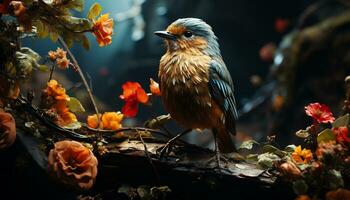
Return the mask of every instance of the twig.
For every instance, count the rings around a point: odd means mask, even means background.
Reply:
[[[159,130],[147,128],[139,127],[123,127],[116,130],[108,130],[96,129],[86,126],[87,129],[94,132],[101,133],[116,133],[128,131],[137,131],[135,130],[142,131],[146,131],[152,133],[158,134],[165,137],[169,138],[169,136],[168,135],[164,133]]]
[[[52,66],[50,70],[50,74],[48,82],[51,81],[53,74],[53,72],[55,68],[55,64],[52,64]]]
[[[144,147],[144,151],[147,158],[150,164],[151,165],[153,170],[156,177],[156,180],[158,184],[160,181],[160,177],[158,172],[150,156],[148,151],[147,146],[144,141],[141,134],[138,130],[139,129],[135,129],[139,136],[140,140],[142,143]]]
[[[32,115],[36,118],[41,122],[47,126],[57,131],[71,139],[82,141],[90,142],[94,140],[95,136],[88,136],[79,134],[75,132],[61,127],[56,124],[50,120],[46,118],[44,114],[37,109],[35,108],[21,96],[19,96],[17,100],[25,111],[28,111],[25,113],[28,113]]]
[[[86,89],[93,106],[95,111],[96,115],[99,116],[99,111],[96,103],[92,94],[91,90],[85,77],[76,59],[61,36],[60,37],[59,35],[58,40],[64,48],[68,53],[70,57],[71,58],[73,63],[76,67],[78,73],[81,78],[84,85]],[[100,117],[98,117],[98,128],[101,121]],[[100,139],[102,139],[102,135],[100,133]]]

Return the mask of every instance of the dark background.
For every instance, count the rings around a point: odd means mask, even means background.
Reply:
[[[258,89],[252,85],[250,78],[253,74],[264,78],[269,70],[269,63],[261,61],[259,57],[259,49],[268,42],[279,42],[284,34],[276,32],[274,25],[277,18],[287,19],[291,24],[286,32],[291,29],[300,13],[313,1],[305,0],[269,0],[263,1],[255,0],[251,1],[237,0],[158,0],[121,0],[117,1],[97,1],[103,6],[103,13],[109,12],[115,19],[115,25],[112,45],[105,47],[98,47],[94,37],[90,35],[91,51],[86,51],[78,45],[73,46],[73,51],[84,71],[90,75],[94,94],[107,105],[106,110],[120,110],[123,102],[118,97],[121,92],[121,85],[127,81],[139,81],[147,90],[150,76],[157,81],[157,75],[159,60],[165,50],[162,40],[153,35],[153,31],[164,30],[170,23],[179,18],[186,17],[196,17],[204,20],[211,25],[219,40],[223,57],[234,81],[238,106],[241,107],[250,96]],[[43,55],[49,50],[56,49],[56,45],[49,41],[35,40],[31,39],[24,44],[32,47]],[[141,14],[136,17],[120,21],[119,14],[125,12],[139,2],[145,2],[141,6]],[[133,36],[133,30],[138,28],[136,21],[141,18],[144,20],[144,27],[140,29],[144,35],[136,40]],[[139,123],[150,117],[149,109],[141,107],[141,111],[138,116]],[[68,74],[68,78],[74,82],[79,81],[79,77],[73,72],[63,72]],[[88,9],[95,1],[87,0],[85,6],[84,12],[76,14],[85,16]],[[156,114],[164,113],[160,105],[156,104],[154,109]]]

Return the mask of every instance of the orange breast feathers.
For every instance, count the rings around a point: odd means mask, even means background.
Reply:
[[[178,123],[187,128],[208,128],[221,127],[223,114],[218,105],[212,100],[208,86],[209,76],[209,69],[208,67],[211,59],[208,55],[195,56],[179,51],[174,52],[167,52],[162,58],[160,63],[159,74],[160,83],[162,94],[162,100],[165,108]]]

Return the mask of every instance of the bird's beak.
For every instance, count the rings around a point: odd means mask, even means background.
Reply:
[[[154,32],[154,34],[160,37],[168,40],[172,40],[174,41],[176,40],[176,36],[166,31],[158,31]]]

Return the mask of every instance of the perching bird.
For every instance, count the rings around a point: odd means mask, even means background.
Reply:
[[[159,31],[155,32],[156,35],[165,39],[167,50],[160,60],[159,73],[161,96],[164,106],[174,120],[184,127],[191,129],[212,129],[215,140],[215,148],[218,156],[219,151],[226,153],[235,151],[234,143],[230,135],[236,133],[235,126],[235,122],[237,115],[233,83],[229,72],[222,58],[216,36],[209,25],[200,19],[194,18],[184,18],[177,20],[167,27],[166,31]]]

